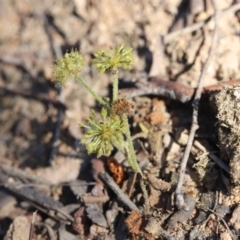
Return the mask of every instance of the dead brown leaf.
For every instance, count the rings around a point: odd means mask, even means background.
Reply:
[[[143,215],[140,213],[133,210],[130,214],[125,221],[126,224],[130,233],[131,233],[134,239],[139,239],[140,236],[144,237],[149,240],[152,239],[152,235],[146,232],[144,228],[144,225],[146,225],[146,222]]]

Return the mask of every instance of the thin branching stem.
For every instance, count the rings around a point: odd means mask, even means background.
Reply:
[[[118,87],[119,83],[118,76],[118,72],[116,72],[115,74],[114,72],[113,79],[113,97],[112,102],[115,102],[118,98]]]
[[[103,100],[103,98],[98,95],[86,82],[85,80],[78,76],[76,76],[76,78],[79,82],[80,81],[81,84],[91,93],[98,102],[108,110],[110,110],[110,108],[107,103],[107,102]]]
[[[180,169],[178,183],[175,192],[176,202],[176,206],[180,209],[184,209],[188,211],[188,206],[185,204],[182,191],[182,187],[183,185],[186,167],[190,153],[194,138],[195,133],[199,126],[198,125],[198,116],[199,104],[201,96],[203,85],[203,81],[206,74],[212,58],[216,44],[218,35],[218,19],[219,15],[215,5],[215,0],[211,0],[214,8],[215,14],[215,24],[214,33],[212,38],[211,47],[210,47],[208,56],[205,62],[201,73],[199,78],[195,96],[193,100],[193,110],[192,123],[186,148],[180,165]]]
[[[125,113],[123,116],[124,125],[125,127],[125,133],[127,141],[128,147],[128,161],[130,165],[133,169],[134,170],[138,172],[142,175],[142,172],[137,162],[137,161],[134,149],[132,140],[129,125],[128,123],[128,119]]]

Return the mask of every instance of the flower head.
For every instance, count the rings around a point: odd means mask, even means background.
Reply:
[[[65,53],[64,57],[56,61],[56,63],[54,67],[54,76],[55,80],[61,83],[65,83],[67,79],[77,75],[81,70],[83,65],[84,65],[84,61],[83,57],[79,52],[75,50],[71,50],[71,52],[69,52]]]
[[[94,58],[93,62],[97,68],[98,68],[100,73],[109,72],[114,73],[120,68],[127,69],[131,69],[133,63],[132,48],[127,48],[126,46],[125,48],[123,44],[121,45],[120,45],[114,49],[110,49],[109,53],[103,50],[98,51],[94,54],[95,60]]]
[[[97,118],[94,112],[92,112],[92,116],[88,118],[88,125],[80,125],[88,130],[87,131],[83,138],[81,142],[86,145],[88,153],[97,153],[97,158],[103,155],[108,156],[110,155],[114,147],[114,146],[122,150],[124,149],[124,133],[125,129],[124,125],[122,121],[118,116],[114,115],[109,116],[107,111],[104,107],[101,112],[101,120],[97,119]]]

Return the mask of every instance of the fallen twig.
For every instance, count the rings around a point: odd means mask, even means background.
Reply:
[[[37,184],[38,186],[41,184],[48,186],[52,185],[46,180],[31,173],[20,169],[15,168],[5,163],[1,162],[0,167],[1,172],[5,174],[9,177],[13,177],[11,178],[22,180],[20,181],[26,183]]]
[[[230,167],[221,159],[215,155],[211,153],[209,153],[208,156],[221,168],[227,173],[230,174]]]
[[[193,142],[196,130],[198,129],[198,116],[199,104],[201,96],[203,85],[203,80],[206,74],[212,58],[216,44],[217,40],[218,20],[218,16],[219,18],[218,12],[216,8],[214,0],[212,0],[213,8],[214,6],[215,16],[215,24],[214,33],[212,38],[211,47],[210,47],[208,56],[204,64],[203,69],[199,78],[195,96],[193,102],[193,108],[192,123],[188,140],[183,157],[183,158],[180,165],[179,177],[177,185],[175,192],[175,196],[176,198],[175,203],[178,208],[179,209],[183,209],[188,210],[188,205],[187,207],[185,203],[182,191],[182,187],[184,180],[185,171],[187,163]]]
[[[209,22],[216,17],[216,12],[211,16],[207,19],[201,22],[196,23],[185,28],[181,29],[178,30],[165,35],[163,38],[165,43],[169,42],[177,37],[177,36],[182,35],[189,33],[190,33],[197,30],[201,28],[207,23]],[[237,3],[226,9],[218,13],[218,17],[219,15],[220,17],[228,13],[231,13],[236,11],[240,9],[240,3]]]
[[[82,196],[81,199],[84,203],[104,203],[108,201],[109,200],[109,196],[107,195],[99,196],[85,195],[86,196]]]
[[[175,82],[167,81],[164,80],[159,78],[151,78],[149,82],[148,82],[144,85],[142,84],[136,87],[139,87],[137,88],[130,88],[121,90],[121,94],[125,96],[127,97],[125,98],[131,98],[144,95],[150,95],[148,94],[160,96],[167,97],[173,100],[177,100],[184,103],[190,101],[194,93],[194,89],[186,87],[181,84]]]
[[[132,195],[133,189],[135,185],[137,176],[137,172],[134,172],[133,177],[131,179],[131,184],[129,188],[128,195],[129,199]]]
[[[227,230],[231,236],[233,240],[237,240],[238,239],[236,235],[233,234],[233,233],[228,226],[225,220],[218,214],[213,210],[205,207],[204,206],[202,207],[201,208],[206,210],[216,215],[222,222],[225,226]]]
[[[170,99],[182,102],[183,103],[189,102],[192,99],[196,89],[194,88],[188,87],[178,83],[164,80],[160,78],[156,77],[152,78],[151,78],[149,82],[144,86],[142,85],[138,88],[129,88],[123,89],[121,90],[121,94],[125,96],[129,99],[132,98],[145,95],[154,95],[163,97],[167,97]],[[217,91],[222,89],[224,84],[225,85],[230,86],[232,86],[236,84],[240,84],[240,80],[232,80],[227,82],[223,82],[223,85],[218,84],[206,87],[203,88],[202,93],[212,94],[210,93],[216,91]]]
[[[217,156],[212,152],[209,152],[204,145],[203,146],[200,142],[196,141],[195,140],[194,145],[209,156],[217,165],[227,173],[230,174],[230,168],[222,159]]]
[[[27,201],[35,208],[44,213],[48,215],[52,218],[58,221],[63,222],[66,224],[70,224],[74,220],[71,215],[70,215],[62,210],[63,204],[58,201],[48,196],[41,191],[38,190],[31,187],[26,187],[20,183],[8,183],[8,176],[3,173],[1,174],[0,175],[0,180],[1,186],[2,186],[9,191],[21,198]]]
[[[54,231],[51,226],[43,222],[38,222],[34,225],[41,227],[45,227],[46,228],[50,238],[50,240],[56,240],[56,238],[54,232]]]
[[[141,212],[138,208],[129,198],[126,194],[122,192],[122,191],[119,187],[109,175],[108,173],[104,172],[99,174],[99,178],[108,186],[113,190],[113,191],[119,198],[129,209],[134,210],[138,212]]]
[[[62,203],[48,196],[41,191],[38,190],[30,187],[20,187],[19,189],[18,183],[6,183],[5,182],[4,187],[16,195],[23,199],[28,201],[32,206],[41,211],[45,213],[55,219],[62,222],[68,223],[73,221],[73,220],[72,216],[62,210],[63,205],[62,204]],[[54,213],[51,211],[53,209]]]

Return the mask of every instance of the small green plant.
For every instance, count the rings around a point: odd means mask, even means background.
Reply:
[[[80,124],[81,127],[85,128],[86,132],[82,139],[81,143],[86,145],[87,150],[89,154],[96,153],[99,158],[101,155],[109,156],[114,148],[115,147],[124,153],[125,153],[128,161],[133,170],[142,173],[137,162],[133,146],[128,121],[128,115],[132,115],[134,106],[132,102],[123,97],[119,97],[118,84],[119,86],[118,71],[119,67],[127,70],[131,69],[133,63],[132,50],[131,48],[124,47],[124,45],[120,45],[114,49],[112,47],[109,52],[102,50],[95,53],[93,62],[101,74],[105,72],[112,74],[113,78],[113,87],[112,100],[108,101],[99,96],[79,75],[84,65],[84,60],[81,54],[77,51],[73,50],[65,54],[63,58],[57,61],[54,67],[54,74],[55,80],[64,83],[70,78],[75,78],[90,92],[101,105],[102,109],[99,118],[93,110],[91,116],[87,118],[88,124]]]

